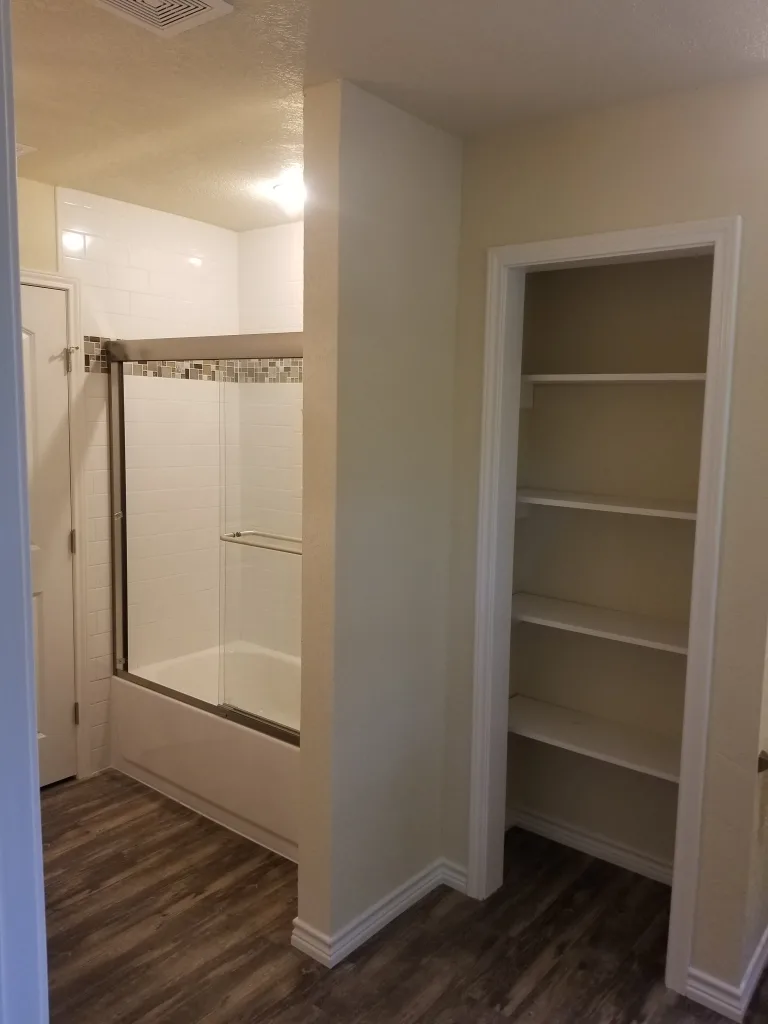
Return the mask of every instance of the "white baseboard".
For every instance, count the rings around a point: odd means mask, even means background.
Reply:
[[[672,864],[643,852],[616,842],[603,835],[574,827],[566,823],[519,808],[508,810],[506,827],[519,827],[613,864],[666,884],[672,884]]]
[[[198,814],[294,863],[298,863],[298,848],[295,844],[266,830],[260,828],[256,825],[169,781],[161,778],[120,757],[114,757],[113,768]]]
[[[765,930],[750,960],[740,984],[737,986],[723,981],[695,968],[690,968],[686,993],[688,998],[718,1012],[729,1019],[738,1022],[743,1021],[762,974],[768,964],[768,929]]]
[[[445,884],[461,892],[466,892],[466,869],[441,857],[376,903],[332,936],[321,932],[299,918],[295,919],[292,937],[292,945],[327,967],[334,967],[397,917],[441,884]]]

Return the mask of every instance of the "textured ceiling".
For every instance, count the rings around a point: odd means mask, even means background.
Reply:
[[[235,13],[165,41],[82,0],[13,0],[18,139],[38,150],[20,161],[22,175],[191,216],[240,230],[285,220],[277,208],[249,193],[249,184],[302,160],[302,86],[345,76],[416,114],[463,135],[520,121],[768,71],[768,3],[764,0],[233,0]]]
[[[275,177],[283,167],[302,161],[302,86],[307,13],[305,0],[234,0],[234,13],[170,39],[160,38],[83,0],[13,0],[14,52],[17,138],[38,151],[21,158],[18,171],[25,177],[76,188],[204,220],[238,230],[281,222],[287,219],[270,201],[252,196],[248,185],[259,179]]]
[[[462,134],[470,134],[517,120],[552,115],[731,78],[768,71],[768,3],[764,0],[317,0],[312,4],[306,78],[308,85],[339,77],[348,78],[422,117]]]

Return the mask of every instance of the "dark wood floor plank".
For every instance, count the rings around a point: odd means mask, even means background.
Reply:
[[[507,836],[504,887],[481,904],[444,887],[429,895],[331,973],[291,948],[289,939],[296,910],[296,866],[111,770],[90,780],[48,788],[42,796],[48,916],[51,1024],[511,1024],[725,1024],[721,1017],[668,993],[663,983],[669,892],[658,884],[516,829]],[[766,1020],[768,985],[764,982],[748,1024]]]

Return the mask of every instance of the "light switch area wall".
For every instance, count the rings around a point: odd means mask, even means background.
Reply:
[[[303,245],[304,225],[302,221],[238,234],[239,258],[240,329],[242,333],[289,332],[303,330]]]

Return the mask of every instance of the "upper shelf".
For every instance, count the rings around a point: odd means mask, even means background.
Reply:
[[[696,520],[696,502],[657,501],[648,499],[628,499],[602,495],[597,495],[532,488],[519,488],[517,494],[517,501],[522,504],[561,507],[684,520]]]
[[[687,654],[688,630],[687,624],[606,608],[564,601],[530,594],[518,593],[513,596],[513,619],[519,621],[681,654]]]
[[[706,373],[653,373],[605,374],[530,374],[522,376],[522,382],[530,384],[569,384],[592,383],[692,383],[704,382],[706,378]]]

